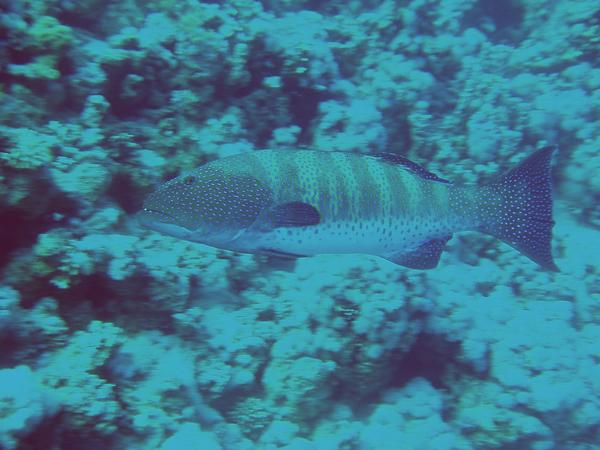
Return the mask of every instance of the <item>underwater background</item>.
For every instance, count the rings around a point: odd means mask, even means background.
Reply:
[[[271,450],[404,450],[473,449],[600,450],[600,3],[593,0],[425,0],[342,1],[4,0],[0,1],[0,446],[1,450],[50,449]],[[322,255],[285,263],[187,242],[141,228],[135,217],[147,195],[164,181],[210,160],[263,148],[308,148],[368,153],[386,151],[404,155],[457,184],[484,183],[547,144],[560,148],[554,163],[554,254],[560,273],[547,272],[499,240],[477,233],[459,233],[450,241],[436,270],[410,270],[369,255]]]

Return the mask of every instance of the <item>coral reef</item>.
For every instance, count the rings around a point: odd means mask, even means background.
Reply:
[[[167,1],[131,2],[13,0],[0,5],[0,341],[0,449],[200,449],[204,450],[463,449],[589,450],[600,446],[600,234],[600,6],[590,0],[470,1],[396,0],[339,2],[231,0],[227,2]],[[455,183],[486,183],[537,147],[559,146],[554,168],[555,204],[554,252],[561,273],[544,272],[503,243],[486,236],[462,233],[450,241],[437,269],[418,273],[366,255],[322,255],[289,262],[238,254],[164,236],[142,229],[134,217],[154,185],[210,160],[266,147],[288,149],[307,147],[325,151],[390,152],[409,157]]]

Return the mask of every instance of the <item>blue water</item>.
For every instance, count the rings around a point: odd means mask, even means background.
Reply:
[[[294,1],[168,1],[129,2],[5,1],[0,6],[0,449],[319,450],[396,450],[481,449],[600,450],[600,6],[592,0]],[[547,272],[501,241],[476,233],[458,233],[449,243],[436,270],[414,271],[369,255],[323,255],[289,261],[234,253],[169,237],[141,228],[135,217],[147,195],[159,184],[206,161],[263,148],[309,148],[367,153],[386,151],[404,155],[454,183],[486,183],[542,146],[559,147],[554,163],[554,258],[561,272]]]

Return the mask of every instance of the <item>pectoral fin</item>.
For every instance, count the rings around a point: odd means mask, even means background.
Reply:
[[[433,269],[438,265],[441,254],[447,242],[451,237],[451,235],[443,237],[429,240],[422,244],[416,249],[407,253],[395,253],[381,256],[396,264],[402,265],[409,268],[416,269]]]
[[[301,227],[315,225],[319,224],[321,219],[319,211],[313,206],[307,203],[301,202],[289,202],[274,206],[267,211],[264,216],[259,218],[257,225],[260,230],[268,230],[283,227]]]

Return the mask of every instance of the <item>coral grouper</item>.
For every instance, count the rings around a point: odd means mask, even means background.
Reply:
[[[551,255],[552,207],[550,165],[554,149],[549,147],[535,152],[516,167],[487,186],[457,186],[432,174],[417,164],[395,154],[366,155],[341,152],[265,150],[236,155],[211,162],[167,182],[149,196],[140,215],[141,222],[149,228],[181,238],[235,251],[295,257],[326,253],[367,253],[381,256],[397,264],[416,269],[428,269],[436,266],[445,245],[455,231],[477,230],[500,238],[545,268],[557,271]]]

